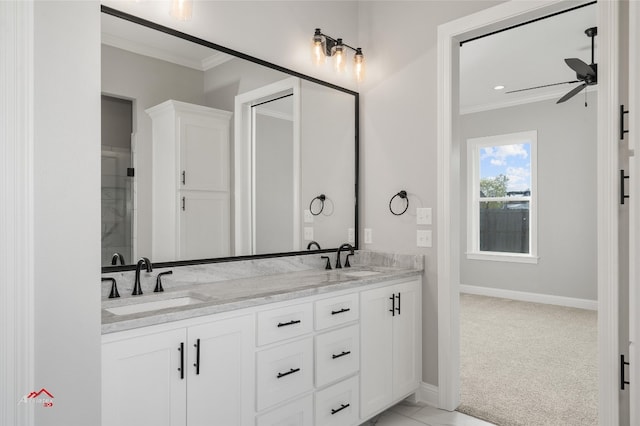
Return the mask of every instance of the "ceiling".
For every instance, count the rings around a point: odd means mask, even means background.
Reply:
[[[465,43],[460,49],[460,110],[463,114],[539,101],[547,99],[558,99],[579,84],[567,84],[509,94],[504,93],[513,90],[554,83],[576,80],[576,74],[564,63],[564,58],[577,58],[591,64],[591,39],[583,32],[588,28],[597,26],[596,4],[587,6]],[[575,102],[585,99],[582,92],[566,102]],[[595,60],[597,64],[597,45],[598,37],[595,37]],[[503,90],[493,90],[496,85],[504,86]],[[593,91],[598,86],[591,86],[586,90]]]

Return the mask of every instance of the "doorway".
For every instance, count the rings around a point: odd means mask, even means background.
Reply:
[[[101,237],[101,265],[117,264],[132,264],[134,257],[133,229],[134,221],[133,217],[134,169],[132,163],[133,101],[105,95],[101,95],[101,214],[102,218]],[[123,255],[121,260],[117,254]]]
[[[455,76],[458,71],[459,45],[460,41],[502,29],[563,10],[567,4],[562,2],[548,2],[544,4],[522,4],[518,2],[509,2],[471,16],[443,25],[439,28],[438,55],[439,59],[438,146],[439,183],[438,194],[438,285],[439,395],[439,407],[453,411],[459,404],[460,385],[459,376],[459,310],[461,215],[459,166],[460,152],[457,115],[459,89]],[[598,305],[599,397],[599,424],[618,424],[617,361],[618,334],[617,226],[617,205],[616,192],[617,146],[609,142],[616,139],[617,77],[617,36],[618,5],[614,2],[598,2],[599,50],[601,57],[599,65],[599,100],[597,112],[598,131],[597,152],[597,278]]]

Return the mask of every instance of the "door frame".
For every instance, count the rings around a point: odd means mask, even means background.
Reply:
[[[629,386],[630,414],[630,424],[638,424],[640,420],[640,407],[632,402],[640,400],[640,392],[637,386],[640,381],[640,349],[638,345],[640,341],[640,328],[637,324],[640,319],[640,267],[638,267],[640,260],[640,227],[633,218],[637,218],[640,211],[640,188],[637,184],[637,174],[640,170],[640,155],[631,155],[629,159],[629,176],[633,177],[633,184],[629,185],[630,202],[629,241],[629,329],[629,365],[626,370],[628,381],[635,385]],[[640,133],[636,130],[640,124],[640,86],[636,79],[629,78],[629,113],[626,128],[635,130],[627,132],[629,148],[632,152],[640,148]],[[640,36],[640,3],[635,1],[629,1],[629,77],[640,75],[640,55],[637,50],[637,45],[631,43],[632,39],[637,41]]]
[[[301,186],[300,159],[300,79],[296,77],[290,77],[235,96],[234,123],[234,231],[234,246],[235,256],[255,254],[255,208],[253,187],[255,189],[254,139],[252,120],[253,113],[252,105],[284,92],[292,91],[293,95],[293,209],[293,234],[292,251],[300,251],[300,190]]]
[[[457,117],[459,88],[456,79],[459,63],[459,41],[544,16],[588,1],[571,2],[556,0],[539,2],[510,1],[439,26],[438,33],[438,223],[438,376],[439,384],[438,407],[447,410],[455,410],[460,402],[459,304],[460,266],[460,148],[458,142]],[[597,228],[598,346],[599,425],[618,425],[619,412],[618,395],[619,382],[618,325],[618,154],[617,135],[619,122],[618,111],[618,14],[619,6],[617,2],[599,1],[597,5],[598,16],[599,80],[597,119]]]

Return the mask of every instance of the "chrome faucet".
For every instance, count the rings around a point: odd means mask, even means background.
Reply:
[[[315,241],[310,241],[307,246],[307,250],[310,250],[313,245],[315,245],[319,251],[321,249],[320,245]]]
[[[340,256],[343,249],[346,249],[350,251],[350,253],[347,257],[345,264],[345,267],[350,267],[348,256],[354,254],[354,249],[352,245],[348,243],[344,243],[337,249],[336,264],[335,268],[338,269],[342,268]]]
[[[112,255],[111,264],[112,265],[117,265],[118,261],[120,262],[120,265],[124,265],[125,263],[124,258],[122,254],[118,252],[116,252]]]
[[[141,288],[140,277],[140,273],[141,267],[144,263],[147,273],[152,272],[152,265],[149,259],[143,256],[137,263],[135,275],[135,280],[132,295],[140,295],[144,293]]]

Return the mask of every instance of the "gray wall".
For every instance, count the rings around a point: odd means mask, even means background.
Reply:
[[[588,96],[588,107],[584,107],[584,97],[583,93],[567,102],[555,105],[555,99],[518,106],[462,115],[460,132],[461,148],[461,259],[460,270],[461,284],[590,300],[597,300],[596,261],[596,130],[597,92],[591,91]],[[467,139],[472,138],[520,132],[537,129],[538,171],[537,175],[538,209],[538,264],[529,264],[467,259],[465,253],[467,246],[467,191]]]
[[[45,388],[54,395],[54,406],[50,408],[35,407],[34,425],[65,426],[100,425],[101,368],[100,305],[100,70],[100,16],[98,2],[37,1],[33,3],[34,10],[33,123],[34,153],[33,185],[33,232],[25,238],[33,238],[33,258],[34,302],[28,309],[34,316],[34,352],[32,360],[22,360],[28,364],[33,363],[33,389],[20,389],[14,400],[31,391]],[[16,300],[16,305],[27,309],[23,300]],[[1,342],[2,350],[11,343]]]

